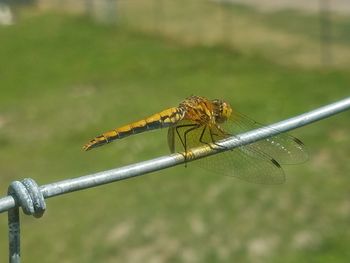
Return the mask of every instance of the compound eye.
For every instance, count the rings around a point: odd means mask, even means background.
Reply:
[[[232,109],[228,103],[224,102],[223,101],[222,108],[222,112],[221,114],[226,121],[229,117],[230,117],[232,113]]]

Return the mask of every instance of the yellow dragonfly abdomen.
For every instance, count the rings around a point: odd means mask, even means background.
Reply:
[[[267,126],[264,126],[233,109],[228,102],[218,99],[210,100],[204,97],[196,96],[189,96],[176,107],[167,109],[136,122],[131,123],[98,136],[93,139],[82,148],[88,150],[115,140],[146,131],[168,127],[168,145],[171,152],[184,152],[185,162],[190,154],[192,149],[201,146],[208,146],[212,149],[222,148],[218,142],[231,136],[235,136],[239,139],[236,135],[254,129],[271,129]],[[196,161],[200,166],[217,174],[232,176],[251,182],[265,184],[279,184],[285,182],[285,176],[280,164],[294,164],[304,162],[308,156],[303,143],[298,139],[285,133],[281,133],[272,137],[233,149],[217,155],[213,155]]]
[[[183,118],[184,114],[183,110],[177,107],[173,107],[152,115],[144,119],[128,124],[112,130],[106,132],[94,138],[82,147],[86,151],[96,147],[104,145],[117,139],[121,139],[131,135],[139,133],[156,129],[168,127],[174,124]]]

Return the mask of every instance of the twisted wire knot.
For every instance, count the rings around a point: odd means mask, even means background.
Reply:
[[[30,178],[26,178],[21,181],[16,181],[12,182],[8,188],[8,195],[10,195],[15,199],[16,205],[21,206],[24,213],[28,215],[32,215],[37,218],[41,217],[44,213],[46,208],[46,204],[45,203],[44,198],[38,186],[34,180]]]

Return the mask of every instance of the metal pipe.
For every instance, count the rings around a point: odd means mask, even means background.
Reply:
[[[93,187],[149,173],[181,164],[185,162],[184,155],[177,153],[161,157],[114,169],[66,180],[44,185],[39,188],[44,198],[47,198]],[[350,96],[344,99],[283,121],[267,126],[272,129],[260,128],[228,138],[219,142],[222,145],[227,149],[208,150],[207,146],[191,149],[191,152],[195,153],[193,160],[228,150],[260,140],[284,132],[300,127],[336,114],[346,110],[350,108]],[[15,199],[11,196],[7,196],[0,199],[0,213],[7,211],[15,207]]]

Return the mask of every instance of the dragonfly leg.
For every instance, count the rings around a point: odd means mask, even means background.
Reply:
[[[207,125],[205,125],[202,131],[200,136],[199,141],[204,144],[209,146],[212,150],[214,150],[214,146],[213,148],[212,145],[210,143],[203,141],[203,137],[207,128]],[[211,137],[212,141],[213,141],[213,140]]]
[[[183,124],[185,125],[180,125],[175,128],[177,135],[179,138],[183,147],[184,147],[185,155],[184,153],[185,164],[185,168],[187,165],[187,133],[198,128],[199,128],[200,125],[198,124]],[[184,133],[184,138],[182,138],[179,132],[179,128],[190,127]]]
[[[194,126],[188,129],[184,132],[184,145],[186,157],[185,160],[185,166],[187,166],[187,152],[188,154],[187,149],[187,135],[194,130],[198,129],[200,126],[200,124],[195,124]]]
[[[211,142],[212,143],[204,141],[203,139],[206,129],[207,131],[208,126],[206,125],[204,125],[204,127],[201,133],[199,140],[201,143],[206,145],[210,147],[210,149],[215,150],[215,149],[216,148],[211,145],[213,144],[218,147],[221,148],[225,149],[227,148],[223,146],[216,143],[214,137],[212,136],[220,136],[217,134],[213,133],[211,129],[209,127],[209,131]]]
[[[227,149],[227,147],[221,145],[216,143],[216,141],[215,141],[213,136],[216,136],[214,135],[218,136],[218,135],[213,133],[211,129],[209,129],[210,136],[213,144],[222,149]],[[227,135],[226,131],[224,134],[225,135]]]

